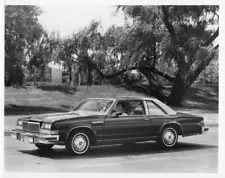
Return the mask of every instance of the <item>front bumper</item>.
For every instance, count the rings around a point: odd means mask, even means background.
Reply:
[[[44,144],[54,144],[58,142],[59,140],[59,135],[49,135],[34,133],[27,132],[16,130],[12,130],[11,132],[11,136],[16,139],[27,143],[35,144],[39,143]]]
[[[201,135],[202,134],[204,134],[208,132],[209,130],[210,129],[206,127],[202,127]]]

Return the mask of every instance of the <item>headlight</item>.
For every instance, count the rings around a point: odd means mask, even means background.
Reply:
[[[43,123],[41,127],[41,129],[50,129],[51,127],[51,123]]]

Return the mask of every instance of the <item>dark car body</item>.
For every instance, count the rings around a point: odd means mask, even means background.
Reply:
[[[177,135],[184,136],[196,135],[205,133],[209,129],[204,126],[203,117],[187,113],[175,112],[167,106],[156,99],[152,98],[132,97],[122,97],[120,98],[94,98],[88,100],[105,100],[110,101],[109,106],[104,112],[99,112],[87,110],[76,110],[65,113],[57,113],[34,116],[30,116],[18,119],[16,129],[11,132],[12,136],[18,140],[35,144],[50,145],[66,145],[69,139],[71,134],[77,131],[87,133],[89,142],[91,146],[96,145],[121,143],[132,142],[155,140],[159,139],[162,135],[162,132],[167,128],[171,128],[175,131]],[[134,111],[137,113],[122,115],[119,111],[119,113],[114,110],[115,107],[119,102],[125,105],[133,104]],[[169,134],[164,136],[170,138],[172,137]]]

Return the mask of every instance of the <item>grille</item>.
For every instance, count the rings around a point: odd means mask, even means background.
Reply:
[[[35,132],[39,132],[40,128],[40,123],[32,122],[23,122],[23,129],[24,131]]]

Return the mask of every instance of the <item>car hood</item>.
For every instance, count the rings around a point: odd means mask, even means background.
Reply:
[[[70,119],[74,118],[78,118],[90,116],[96,116],[103,115],[103,113],[96,112],[92,111],[69,111],[71,112],[58,113],[44,114],[38,115],[34,115],[23,118],[20,119],[24,120],[35,121],[40,121],[38,122],[42,121],[49,122],[51,123],[58,120]]]

